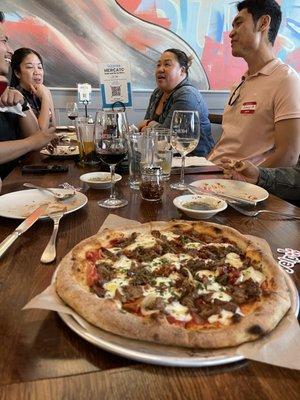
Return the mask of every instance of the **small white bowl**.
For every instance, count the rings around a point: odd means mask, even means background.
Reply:
[[[111,187],[111,183],[110,176],[111,176],[110,172],[91,172],[80,176],[80,180],[85,183],[90,187],[96,189],[106,189]],[[115,174],[115,182],[122,180],[122,176],[118,174]]]
[[[227,204],[225,201],[214,196],[206,195],[184,195],[176,197],[173,201],[174,205],[188,216],[195,219],[207,219],[211,217],[217,213],[226,209],[227,208]],[[207,210],[197,210],[185,207],[185,203],[186,204],[192,202],[197,202],[206,204],[214,208]]]

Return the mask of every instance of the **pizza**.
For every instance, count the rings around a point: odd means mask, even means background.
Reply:
[[[80,315],[92,324],[104,330],[126,337],[163,344],[196,348],[218,348],[238,345],[244,342],[257,339],[271,331],[279,323],[290,307],[290,297],[283,273],[272,258],[250,240],[236,230],[226,226],[198,221],[171,221],[169,222],[152,222],[140,225],[134,229],[106,230],[81,242],[62,261],[58,268],[56,282],[56,289],[59,296]]]

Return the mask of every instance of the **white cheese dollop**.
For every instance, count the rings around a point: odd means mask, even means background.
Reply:
[[[179,302],[175,301],[170,304],[168,304],[165,308],[166,313],[170,315],[177,320],[187,322],[191,320],[192,318],[191,314],[188,312],[188,308],[180,304]]]

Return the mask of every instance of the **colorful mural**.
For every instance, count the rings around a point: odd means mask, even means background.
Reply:
[[[238,80],[246,67],[244,61],[231,56],[229,35],[232,20],[236,12],[235,1],[230,0],[51,0],[1,0],[1,9],[6,13],[6,29],[10,38],[10,44],[14,49],[25,46],[33,48],[41,53],[44,59],[46,74],[46,84],[53,87],[75,87],[78,82],[89,82],[95,87],[99,86],[98,63],[103,62],[130,60],[134,89],[151,89],[155,86],[154,77],[155,65],[160,53],[167,48],[174,47],[178,48],[195,57],[190,75],[193,82],[198,88],[217,90],[228,89],[234,81]],[[300,72],[300,0],[281,0],[283,20],[275,48],[277,56]]]

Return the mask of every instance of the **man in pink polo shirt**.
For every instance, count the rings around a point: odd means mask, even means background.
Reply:
[[[251,160],[254,164],[268,167],[289,166],[296,165],[300,152],[300,79],[297,73],[289,66],[283,63],[274,56],[273,46],[281,21],[281,13],[280,6],[273,0],[245,0],[237,4],[238,13],[232,24],[233,29],[230,34],[232,51],[233,56],[244,58],[248,65],[248,70],[242,78],[240,83],[234,86],[224,111],[222,125],[223,130],[221,138],[210,154],[209,160],[217,164],[223,156],[236,160]]]

